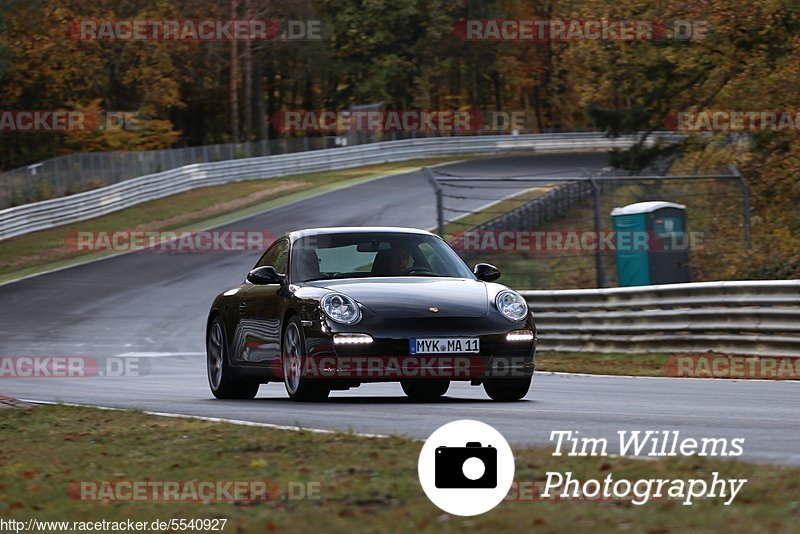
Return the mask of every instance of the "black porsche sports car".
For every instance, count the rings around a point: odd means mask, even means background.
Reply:
[[[261,383],[282,380],[291,400],[322,400],[334,389],[348,389],[366,382],[399,381],[408,397],[418,400],[433,400],[445,394],[452,379],[483,385],[490,398],[501,401],[520,400],[528,392],[533,372],[536,335],[533,318],[522,295],[494,282],[501,274],[492,264],[477,264],[472,271],[443,239],[426,231],[403,228],[366,227],[313,229],[292,232],[274,241],[240,285],[217,296],[208,315],[206,340],[208,380],[216,398],[254,398]]]

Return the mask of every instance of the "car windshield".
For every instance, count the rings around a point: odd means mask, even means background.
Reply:
[[[296,241],[293,247],[292,258],[293,279],[301,283],[316,280],[371,277],[413,276],[474,278],[473,274],[457,254],[442,240],[434,236],[421,234],[387,233],[344,233],[307,236]]]

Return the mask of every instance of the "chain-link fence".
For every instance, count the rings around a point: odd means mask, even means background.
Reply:
[[[497,265],[504,274],[503,282],[514,287],[537,288],[581,288],[616,284],[616,250],[619,244],[613,230],[611,212],[613,208],[646,201],[666,201],[685,205],[687,226],[680,236],[689,253],[691,277],[694,281],[727,279],[735,275],[731,267],[739,264],[749,245],[748,195],[747,184],[735,168],[710,168],[690,173],[667,172],[668,162],[662,163],[635,174],[609,169],[590,171],[578,169],[560,174],[484,177],[453,176],[433,171],[432,175],[440,205],[443,235],[469,263],[485,262]]]

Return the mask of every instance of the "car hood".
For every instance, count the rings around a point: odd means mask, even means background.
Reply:
[[[470,279],[413,277],[395,277],[378,279],[357,279],[317,281],[309,284],[348,295],[370,310],[384,318],[390,319],[436,317],[453,317],[472,318],[485,316],[488,311],[488,302],[486,285],[482,282]],[[437,312],[431,311],[431,307],[438,308]]]

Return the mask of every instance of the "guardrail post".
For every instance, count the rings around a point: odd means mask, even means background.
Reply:
[[[433,173],[428,167],[424,167],[423,170],[434,190],[436,197],[437,221],[437,231],[438,235],[444,238],[444,224],[443,207],[442,190]]]
[[[750,250],[752,246],[750,227],[750,195],[749,186],[745,178],[734,164],[730,164],[729,167],[731,173],[738,177],[742,189],[743,197],[743,203],[742,207],[743,213],[743,229],[746,248]]]

